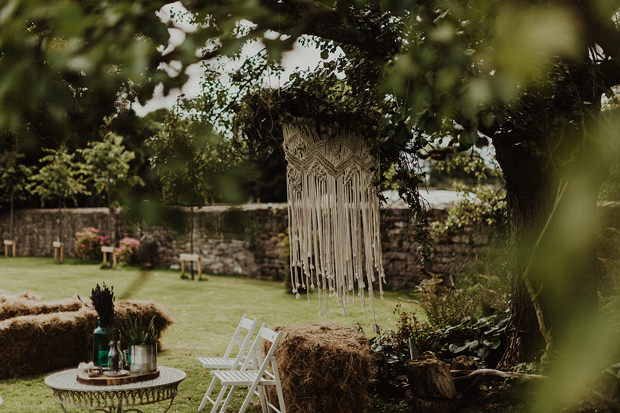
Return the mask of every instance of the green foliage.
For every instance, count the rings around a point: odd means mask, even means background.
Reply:
[[[373,393],[382,395],[383,397],[398,396],[403,397],[405,384],[405,362],[419,356],[418,352],[429,349],[429,340],[432,330],[429,324],[419,321],[413,312],[401,311],[401,304],[397,304],[394,310],[394,314],[398,315],[395,331],[390,329],[370,339],[369,344],[376,372],[376,378]]]
[[[46,137],[65,139],[72,137],[85,125],[96,126],[102,121],[102,115],[110,115],[116,112],[115,103],[121,100],[130,102],[137,98],[142,102],[151,97],[154,85],[163,82],[166,88],[182,85],[187,78],[183,73],[173,79],[157,68],[160,63],[178,59],[195,58],[191,50],[178,50],[164,57],[158,50],[159,45],[167,44],[168,32],[156,14],[163,4],[159,1],[149,0],[138,3],[124,0],[107,3],[86,2],[78,0],[54,0],[47,2],[36,0],[4,1],[0,7],[0,71],[4,74],[0,83],[0,130],[12,130],[27,147],[46,141]]]
[[[457,278],[460,285],[454,288],[448,288],[440,286],[425,286],[420,289],[418,298],[432,326],[437,327],[460,324],[464,318],[473,316],[475,317],[486,316],[499,313],[504,313],[508,308],[508,301],[510,289],[506,278],[490,275],[472,275],[460,274]]]
[[[26,199],[28,178],[32,175],[32,168],[21,163],[24,156],[19,150],[16,144],[12,148],[8,148],[0,154],[0,203],[8,203],[10,210],[10,218],[8,239],[13,239],[13,212],[15,201]]]
[[[157,343],[157,333],[155,327],[156,316],[153,316],[147,324],[144,323],[142,318],[138,317],[132,318],[128,318],[121,324],[121,332],[122,336],[121,340],[125,341],[127,345],[152,345]]]
[[[441,357],[455,357],[461,355],[465,355],[472,358],[479,366],[488,367],[495,367],[506,349],[506,329],[509,319],[509,314],[496,314],[478,319],[474,317],[465,317],[461,323],[438,329],[433,332],[433,338],[437,344],[434,350]]]
[[[129,174],[130,168],[130,163],[135,157],[134,153],[126,150],[123,144],[123,138],[111,132],[107,132],[103,137],[102,141],[90,142],[86,148],[79,151],[84,160],[84,168],[87,182],[91,184],[96,194],[105,194],[108,205],[111,205],[114,191],[119,189],[119,185],[126,183],[132,186],[143,183],[140,178]]]
[[[472,298],[472,294],[468,290],[452,289],[440,287],[438,288],[424,288],[421,292],[419,298],[420,303],[425,310],[429,321],[432,325],[437,327],[456,324],[460,323],[465,317],[478,313],[480,309],[478,305]]]
[[[0,199],[4,202],[8,202],[12,204],[14,201],[24,199],[27,193],[26,187],[28,182],[28,178],[32,173],[32,168],[21,163],[24,157],[23,153],[19,152],[17,148],[5,150],[0,153]]]
[[[203,205],[210,201],[221,201],[238,202],[241,198],[235,184],[235,173],[239,158],[239,154],[234,148],[229,140],[220,137],[213,132],[212,126],[198,115],[188,117],[178,112],[170,112],[162,123],[160,131],[149,140],[148,144],[152,154],[150,161],[162,183],[164,200],[171,203],[190,206]]]
[[[507,225],[507,209],[506,192],[504,188],[497,189],[490,186],[478,186],[470,187],[460,184],[455,185],[457,191],[460,195],[460,199],[448,211],[448,216],[444,222],[433,222],[432,225],[435,234],[442,234],[447,232],[456,233],[464,228],[479,225],[483,227],[488,227],[499,232],[505,232]]]
[[[66,148],[62,147],[56,150],[50,149],[43,149],[48,154],[39,160],[42,165],[37,174],[30,177],[31,183],[27,186],[31,192],[39,196],[43,205],[47,201],[58,200],[60,206],[63,206],[65,200],[69,198],[75,202],[76,195],[81,194],[87,194],[88,192],[83,182],[83,176],[84,172],[82,166],[74,160],[76,154],[68,152]]]
[[[498,165],[494,162],[484,160],[480,154],[472,149],[469,154],[461,153],[454,154],[450,148],[435,149],[427,150],[426,158],[435,160],[433,164],[435,171],[460,179],[454,181],[452,185],[459,195],[459,200],[448,211],[448,216],[444,222],[433,222],[432,227],[435,234],[456,233],[464,228],[477,225],[490,228],[498,233],[503,233],[507,230],[508,218],[508,207],[506,198],[507,194],[503,184],[503,177]]]
[[[496,314],[482,318],[466,317],[459,323],[438,328],[419,321],[413,313],[401,312],[398,305],[394,312],[400,316],[396,323],[396,329],[388,331],[371,339],[369,343],[377,371],[374,392],[388,398],[395,396],[403,397],[406,386],[405,364],[408,360],[425,357],[424,352],[449,362],[453,358],[459,356],[466,356],[474,360],[479,367],[495,367],[506,348],[506,328],[509,318],[508,314]]]

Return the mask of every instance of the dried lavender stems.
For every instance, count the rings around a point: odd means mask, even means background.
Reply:
[[[103,286],[96,285],[96,288],[92,289],[90,298],[95,309],[98,314],[102,328],[111,326],[114,319],[114,296],[113,287],[109,288],[103,282]]]

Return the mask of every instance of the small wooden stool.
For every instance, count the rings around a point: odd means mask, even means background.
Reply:
[[[198,279],[200,279],[202,271],[202,258],[203,257],[198,254],[181,254],[180,253],[179,258],[181,262],[181,270],[182,274],[185,274],[185,263],[188,262],[195,262],[197,263]]]
[[[52,245],[54,249],[54,261],[57,262],[62,263],[64,259],[64,243],[57,241],[53,241]]]
[[[118,254],[113,246],[101,246],[101,251],[103,255],[103,264],[107,264],[108,262],[107,257],[108,259],[108,254],[111,254],[112,260],[112,267],[117,267],[117,265],[118,259],[117,261]]]
[[[5,257],[8,257],[10,248],[8,247],[13,247],[11,248],[12,252],[12,256],[15,257],[16,255],[16,242],[13,240],[5,240],[3,241],[4,245],[4,251]]]

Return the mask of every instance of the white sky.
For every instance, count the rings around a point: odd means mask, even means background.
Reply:
[[[203,71],[201,64],[197,63],[187,67],[185,72],[189,78],[182,88],[172,90],[167,96],[163,96],[163,86],[159,85],[155,88],[153,96],[144,106],[135,101],[132,106],[138,116],[143,116],[152,111],[162,108],[171,108],[175,103],[178,97],[182,94],[189,98],[197,96],[200,92],[200,82]],[[321,59],[319,50],[311,47],[303,47],[296,43],[293,50],[284,54],[281,63],[284,70],[279,79],[274,76],[267,79],[268,86],[277,87],[288,79],[290,74],[298,69],[303,70],[315,67]],[[196,30],[193,25],[176,18],[174,24],[177,28],[169,28],[170,39],[167,47],[161,53],[167,53],[183,42],[185,38],[185,32]],[[164,6],[160,11],[159,17],[164,22],[171,21],[171,11],[182,12],[186,9],[178,2]],[[264,46],[257,42],[245,46],[242,50],[242,56],[251,56],[260,51]],[[240,65],[240,62],[231,62],[231,65]],[[173,69],[169,69],[169,73],[175,72]]]

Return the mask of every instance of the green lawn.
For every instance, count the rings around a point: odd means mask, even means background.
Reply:
[[[163,305],[176,322],[164,334],[165,349],[159,355],[159,364],[183,369],[188,376],[179,388],[179,393],[170,412],[195,412],[208,384],[208,374],[194,359],[198,355],[217,356],[222,354],[242,313],[257,317],[268,325],[309,323],[325,321],[325,317],[318,315],[318,302],[315,294],[308,303],[304,295],[299,301],[287,293],[281,283],[246,279],[230,276],[210,276],[203,282],[180,280],[178,272],[163,270],[141,272],[135,269],[101,270],[99,266],[67,263],[59,265],[47,258],[1,258],[0,259],[0,290],[16,293],[29,290],[45,300],[67,297],[77,294],[87,297],[94,284],[103,282],[114,287],[117,298],[152,299]],[[42,376],[0,381],[0,395],[5,400],[0,410],[10,412],[61,412],[60,408],[52,399],[51,390],[44,385]],[[395,318],[392,312],[397,303],[401,302],[405,310],[423,313],[419,307],[408,300],[406,293],[386,292],[384,300],[377,299],[376,306],[377,321],[384,328],[393,326]],[[330,302],[329,320],[352,327],[358,321],[367,333],[371,333],[372,315],[366,321],[358,300],[350,306],[346,317],[333,298]],[[145,407],[144,412],[163,411],[161,405],[156,408]],[[235,405],[240,406],[240,396]]]

